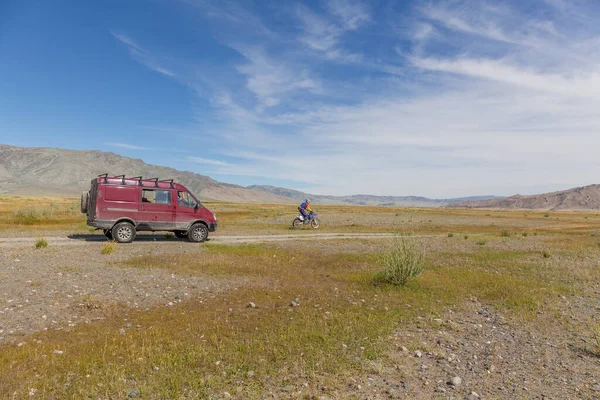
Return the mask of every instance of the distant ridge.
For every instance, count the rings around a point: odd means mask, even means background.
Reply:
[[[532,195],[523,196],[518,194],[510,197],[479,201],[467,201],[453,204],[452,207],[470,208],[509,209],[519,209],[542,210],[554,211],[556,210],[573,211],[600,210],[600,184],[589,185],[561,191]]]
[[[106,173],[118,175],[171,178],[185,185],[203,200],[234,202],[287,203],[299,203],[308,197],[318,204],[418,207],[440,207],[467,200],[478,200],[494,198],[494,196],[482,196],[451,199],[432,199],[416,196],[378,196],[368,195],[338,196],[314,195],[295,190],[263,185],[257,185],[246,187],[219,182],[207,176],[191,172],[181,171],[171,168],[147,164],[142,160],[121,156],[115,153],[92,150],[71,150],[51,148],[34,148],[10,146],[0,144],[0,194],[44,195],[63,196],[78,196],[82,191],[87,190],[91,179],[100,174]]]
[[[495,196],[477,196],[460,198],[442,199],[433,199],[417,196],[378,196],[361,194],[357,195],[345,196],[316,195],[290,189],[265,185],[254,185],[247,187],[250,189],[267,192],[278,196],[287,197],[296,201],[300,202],[308,198],[319,204],[337,204],[356,205],[379,206],[421,207],[441,207],[460,202],[471,200],[485,200],[495,198]]]

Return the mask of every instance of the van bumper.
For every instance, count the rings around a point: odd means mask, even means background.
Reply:
[[[100,229],[111,229],[115,222],[116,221],[104,220],[96,220],[92,221],[88,220],[86,225]]]
[[[208,224],[208,228],[209,232],[215,232],[217,228],[217,222],[213,222]]]

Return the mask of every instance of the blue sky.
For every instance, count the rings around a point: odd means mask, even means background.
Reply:
[[[526,194],[599,182],[600,112],[600,3],[596,1],[541,0],[533,1],[386,1],[330,0],[301,2],[180,0],[83,1],[0,1],[0,144],[111,151],[153,163],[201,173],[222,181],[240,184],[273,184],[324,194],[418,195],[444,197],[484,194]]]

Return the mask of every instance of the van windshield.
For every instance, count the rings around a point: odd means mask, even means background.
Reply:
[[[189,192],[183,191],[178,191],[177,196],[178,194],[178,202],[181,206],[194,208],[197,206],[202,207],[202,206]]]

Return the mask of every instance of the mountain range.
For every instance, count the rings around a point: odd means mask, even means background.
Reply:
[[[39,148],[19,147],[0,144],[0,194],[75,196],[88,189],[91,179],[101,174],[153,177],[173,179],[185,185],[203,200],[233,202],[298,203],[309,197],[316,204],[422,207],[446,207],[524,209],[565,210],[579,210],[600,209],[600,185],[593,185],[562,191],[544,194],[526,196],[517,195],[505,198],[494,196],[479,196],[459,198],[437,199],[415,196],[378,196],[363,194],[343,196],[315,195],[296,190],[264,185],[242,186],[220,182],[201,174],[148,164],[141,160],[122,156],[114,153],[94,150],[73,150],[50,148]]]

